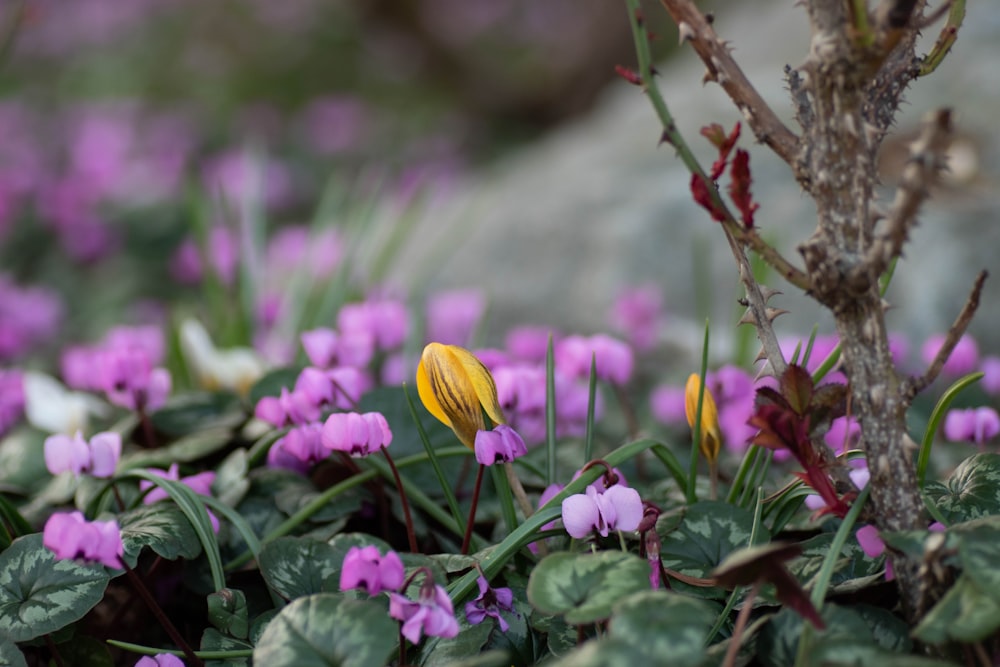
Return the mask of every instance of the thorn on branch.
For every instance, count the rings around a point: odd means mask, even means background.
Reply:
[[[625,67],[621,65],[615,65],[614,69],[617,75],[631,84],[638,86],[642,86],[643,82],[641,77],[638,72],[630,68]]]

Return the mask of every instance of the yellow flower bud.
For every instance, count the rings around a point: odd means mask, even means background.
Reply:
[[[718,412],[716,404],[710,390],[706,387],[704,392],[701,415],[699,449],[710,464],[714,466],[719,454],[721,446],[721,435],[718,420]],[[698,405],[698,398],[701,385],[700,376],[696,374],[691,374],[687,381],[685,389],[685,413],[689,426],[694,427]]]
[[[483,411],[497,424],[506,423],[499,405],[495,383],[488,369],[469,351],[461,347],[432,342],[425,347],[418,365],[416,376],[417,389],[420,400],[431,414],[454,431],[459,440],[469,448],[473,450],[476,432],[486,429]]]

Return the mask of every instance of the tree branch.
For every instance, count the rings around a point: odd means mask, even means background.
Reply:
[[[865,261],[854,269],[855,273],[867,272],[871,280],[875,280],[886,270],[893,259],[900,256],[910,231],[916,225],[916,217],[920,207],[929,195],[930,187],[934,184],[941,169],[946,167],[946,152],[952,138],[951,110],[941,109],[927,115],[920,137],[911,144],[909,161],[904,169],[896,197],[884,222],[884,230],[876,239],[868,251]]]
[[[678,26],[682,41],[689,41],[708,69],[707,78],[718,83],[730,97],[744,116],[759,141],[769,146],[772,150],[795,170],[799,148],[799,138],[785,126],[752,85],[730,54],[725,42],[718,37],[708,20],[690,0],[660,0]]]
[[[944,341],[926,372],[921,377],[912,377],[905,381],[902,387],[903,397],[908,403],[936,379],[957,344],[965,332],[979,306],[982,291],[988,272],[984,270],[979,273],[968,298],[960,313],[947,333]]]

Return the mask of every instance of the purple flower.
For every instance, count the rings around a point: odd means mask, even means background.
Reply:
[[[230,285],[234,282],[239,258],[239,241],[236,234],[227,227],[216,225],[209,229],[206,253],[213,271],[223,284]],[[205,275],[198,243],[192,238],[185,241],[177,248],[170,263],[170,271],[173,278],[181,284],[192,285],[200,283]]]
[[[260,419],[280,428],[292,424],[301,424],[314,421],[320,417],[320,410],[309,396],[303,392],[290,392],[284,386],[279,397],[267,396],[260,399],[255,408],[255,416]]]
[[[322,425],[314,422],[292,428],[281,438],[274,443],[268,453],[268,463],[273,467],[282,467],[306,473],[311,465],[328,457],[330,453],[328,449],[324,447],[321,439]]]
[[[321,369],[327,369],[340,365],[362,368],[368,365],[375,353],[375,340],[373,335],[366,331],[356,331],[349,334],[341,334],[329,328],[320,328],[304,332],[301,336],[301,341],[308,357],[313,365]]]
[[[572,377],[583,379],[589,378],[592,359],[595,364],[596,374],[599,379],[619,385],[625,385],[631,377],[634,364],[633,352],[628,344],[606,335],[599,334],[588,338],[576,335],[565,338],[555,345],[554,353],[556,363],[562,372]]]
[[[480,464],[490,466],[498,462],[510,462],[528,452],[523,440],[514,429],[505,424],[499,424],[492,430],[481,430],[477,432],[474,443],[475,457]]]
[[[981,362],[980,369],[984,374],[981,383],[983,390],[992,395],[1000,394],[1000,357],[992,356],[983,358]]]
[[[120,434],[113,432],[103,432],[94,435],[88,443],[78,430],[73,437],[60,434],[49,436],[44,442],[44,457],[49,471],[53,476],[69,470],[76,476],[85,473],[97,478],[107,478],[113,476],[121,453],[122,444]]]
[[[626,337],[637,350],[646,351],[651,350],[656,344],[663,324],[662,303],[662,292],[656,285],[648,284],[628,289],[619,294],[612,307],[610,321],[611,327]]]
[[[338,327],[342,334],[356,335],[361,334],[369,334],[374,338],[377,348],[383,351],[393,350],[403,344],[408,332],[408,316],[405,306],[401,301],[384,299],[344,305],[338,313]]]
[[[323,425],[321,434],[322,444],[331,450],[348,452],[352,457],[364,457],[373,451],[389,445],[392,440],[392,433],[384,416],[377,412],[363,413],[350,412],[348,413],[334,413],[329,416]]]
[[[425,335],[426,340],[462,346],[468,345],[486,309],[486,299],[479,289],[470,288],[437,293],[430,298],[427,305],[426,324],[427,329]]]
[[[843,416],[833,420],[827,432],[824,436],[824,441],[838,456],[849,450],[857,448],[861,437],[861,431],[860,424],[852,417]],[[864,465],[864,459],[852,459],[849,464],[856,466]]]
[[[851,469],[848,474],[855,486],[860,490],[866,487],[870,479],[870,472],[864,459],[859,459],[861,466]],[[811,510],[818,512],[827,508],[827,504],[820,495],[815,493],[807,495],[804,499],[805,506]]]
[[[992,407],[978,407],[980,408],[960,409],[950,410],[945,418],[944,431],[946,438],[951,442],[966,441],[973,442],[981,446],[1000,433],[1000,416]]]
[[[107,394],[108,399],[111,403],[128,409],[141,411],[157,409],[163,405],[171,389],[171,376],[165,368],[153,368],[148,352],[140,347],[125,347],[114,349],[108,349],[100,353],[96,361],[101,387]]]
[[[540,363],[544,362],[547,355],[548,341],[551,336],[554,342],[558,342],[560,335],[549,327],[538,325],[523,325],[510,329],[505,338],[505,346],[512,356],[521,361]],[[589,360],[587,368],[589,373]]]
[[[683,387],[663,385],[654,389],[650,396],[651,411],[655,419],[666,425],[679,426],[686,424],[685,401],[685,392]]]
[[[515,613],[513,606],[513,594],[511,589],[506,587],[492,588],[483,576],[479,576],[477,580],[479,591],[479,596],[465,605],[465,612],[468,622],[473,625],[477,625],[483,622],[487,616],[495,618],[499,625],[501,632],[507,632],[510,626],[501,615],[501,611]]]
[[[211,471],[207,471],[188,476],[180,479],[178,465],[174,462],[167,471],[156,469],[147,469],[150,473],[169,480],[178,481],[184,484],[197,494],[202,495],[211,495],[211,487],[215,479],[216,473]],[[143,498],[143,503],[148,505],[166,499],[169,495],[159,487],[154,488],[153,482],[146,480],[140,480],[139,487],[142,492],[151,489]]]
[[[266,273],[279,279],[305,271],[309,276],[318,281],[329,278],[339,265],[344,253],[344,242],[338,229],[330,226],[313,234],[307,225],[290,225],[280,228],[271,238],[266,249]]]
[[[134,667],[185,667],[184,663],[178,656],[163,653],[152,656],[145,656],[135,663]]]
[[[54,553],[57,559],[79,559],[88,562],[97,562],[112,568],[120,568],[123,548],[118,524],[114,521],[86,521],[82,513],[76,511],[69,513],[57,513],[49,517],[43,529],[43,545]]]
[[[979,360],[979,353],[978,346],[974,338],[968,334],[964,334],[959,340],[942,369],[943,374],[955,377],[967,374],[976,371]],[[921,349],[921,357],[925,364],[931,364],[944,342],[946,336],[939,334],[931,336],[926,340]]]
[[[63,316],[63,305],[56,293],[42,287],[19,287],[6,274],[0,274],[0,362],[12,360],[24,354],[39,344],[51,339],[57,332]]]
[[[579,539],[589,536],[594,531],[606,538],[611,530],[631,531],[637,529],[642,518],[643,512],[642,502],[638,492],[631,488],[618,485],[614,485],[602,494],[592,486],[587,488],[586,494],[575,494],[565,499],[562,504],[562,519],[567,532],[573,537]]]
[[[404,637],[415,644],[420,641],[422,634],[447,638],[456,637],[459,629],[454,614],[453,604],[446,591],[442,586],[434,584],[425,584],[421,587],[418,600],[414,602],[399,593],[390,593],[389,616],[403,622],[401,631]]]
[[[343,591],[362,588],[371,596],[377,595],[384,590],[396,591],[403,585],[405,574],[403,563],[396,552],[390,550],[382,557],[374,545],[362,547],[352,546],[345,556],[342,566],[340,578],[340,589]]]

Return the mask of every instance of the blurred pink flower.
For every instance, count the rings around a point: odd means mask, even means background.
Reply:
[[[996,436],[1000,431],[1000,416],[995,409],[988,407],[978,407],[980,408],[958,409],[950,410],[946,416],[944,426],[944,434],[949,441],[956,442],[964,441],[973,442],[981,446]]]
[[[62,560],[82,560],[86,562],[96,562],[111,568],[120,569],[122,556],[124,552],[118,525],[116,521],[86,521],[81,511],[76,511],[69,513],[57,513],[50,516],[43,529],[43,545],[54,553],[56,558]]]
[[[465,346],[469,345],[486,309],[486,299],[481,290],[473,288],[438,292],[428,299],[427,307],[425,340],[429,342],[434,341],[446,344]]]
[[[965,334],[959,340],[942,369],[942,373],[948,376],[957,377],[976,371],[979,361],[979,352],[977,343],[971,335]],[[946,336],[938,333],[929,337],[921,348],[921,357],[923,362],[928,365],[931,363],[943,344]]]
[[[6,362],[22,357],[38,346],[52,339],[58,331],[63,319],[63,304],[55,292],[43,287],[22,287],[17,285],[5,274],[0,273],[0,362]]]
[[[567,376],[582,379],[588,379],[593,361],[598,379],[618,385],[625,385],[631,377],[634,364],[634,357],[631,347],[624,342],[603,334],[588,337],[572,335],[562,339],[555,345],[554,354],[557,368]]]
[[[120,456],[122,447],[121,436],[116,432],[103,432],[95,434],[88,442],[78,430],[74,436],[59,434],[48,436],[44,443],[44,457],[48,471],[54,475],[69,471],[78,477],[82,474],[88,474],[96,478],[107,478],[113,476]]]
[[[25,398],[23,384],[23,377],[20,371],[0,369],[0,439],[24,416]]]
[[[547,347],[550,336],[555,344],[560,339],[561,335],[550,327],[539,325],[520,325],[509,330],[505,338],[505,347],[515,359],[523,361],[540,363],[545,361],[547,354]]]
[[[363,302],[347,304],[340,309],[337,320],[338,328],[342,335],[354,336],[368,334],[374,338],[378,350],[389,351],[400,347],[406,339],[409,327],[409,317],[405,306],[402,301],[386,298],[379,298]]]
[[[235,232],[222,225],[215,225],[209,231],[205,252],[213,272],[223,284],[230,285],[234,283],[239,257],[239,241]],[[179,283],[187,285],[199,284],[204,278],[204,268],[201,250],[195,238],[187,238],[175,251],[170,261],[171,276]]]
[[[647,284],[623,290],[617,297],[612,307],[609,320],[610,325],[615,331],[624,336],[637,351],[648,351],[656,347],[664,322],[664,316],[662,310],[662,292],[655,284]]]

